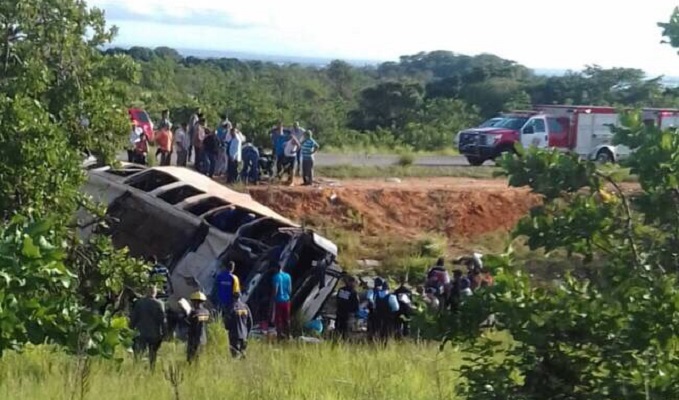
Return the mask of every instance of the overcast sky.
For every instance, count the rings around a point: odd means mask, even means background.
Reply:
[[[667,45],[661,45],[661,30],[655,24],[660,21],[667,21],[673,9],[679,2],[675,0],[464,0],[414,0],[408,1],[340,0],[89,0],[90,4],[105,8],[109,22],[120,27],[117,45],[167,46],[188,49],[239,51],[277,55],[378,60],[397,60],[397,56],[441,49],[466,54],[493,53],[519,62],[532,68],[578,69],[587,64],[597,64],[607,67],[620,66],[641,68],[652,74],[679,75],[679,55]]]

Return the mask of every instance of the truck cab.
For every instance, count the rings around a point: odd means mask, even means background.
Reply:
[[[505,114],[490,127],[468,129],[460,133],[458,147],[460,154],[464,155],[471,165],[480,165],[489,160],[494,160],[506,152],[515,152],[515,143],[520,143],[525,147],[534,146],[544,148],[550,144],[550,133],[556,133],[564,129],[556,120],[545,114],[532,111]]]

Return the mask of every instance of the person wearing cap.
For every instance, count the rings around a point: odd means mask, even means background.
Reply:
[[[373,300],[374,305],[373,310],[374,315],[372,339],[376,338],[386,344],[391,336],[393,336],[396,326],[396,315],[400,309],[397,297],[389,292],[389,287],[387,281],[381,280],[381,286],[376,286],[373,292],[374,297]]]
[[[277,334],[279,339],[284,339],[288,338],[290,334],[291,314],[291,298],[292,286],[291,277],[288,273],[284,271],[284,264],[280,263],[278,266],[278,272],[273,276],[273,280],[274,318]]]
[[[399,280],[400,285],[394,292],[399,304],[399,309],[396,315],[396,335],[401,338],[410,336],[410,321],[413,313],[412,296],[412,291],[407,286],[408,277],[405,273]]]
[[[157,290],[155,286],[150,286],[147,293],[147,296],[136,301],[133,307],[130,317],[130,327],[136,331],[137,335],[134,340],[133,348],[135,356],[138,359],[148,349],[150,368],[154,370],[158,351],[161,345],[163,338],[166,334],[166,329],[165,308],[163,303],[156,298],[157,294]]]
[[[313,176],[314,158],[314,154],[318,151],[319,147],[318,143],[313,139],[313,133],[310,129],[306,133],[306,137],[301,145],[302,171],[303,181],[303,185],[308,186],[313,185]]]
[[[240,294],[238,292],[233,294],[233,304],[228,316],[228,332],[230,349],[232,357],[237,358],[244,358],[249,334],[253,326],[253,322],[252,315],[249,308],[245,303],[241,301]]]
[[[193,293],[190,297],[192,309],[187,318],[188,325],[187,346],[187,360],[190,364],[197,359],[200,347],[205,345],[207,341],[207,323],[209,322],[210,316],[209,311],[203,306],[207,298],[201,291],[198,291]]]
[[[356,280],[353,276],[346,276],[344,280],[345,282],[345,286],[339,289],[337,293],[336,327],[336,331],[342,339],[347,339],[351,330],[355,316],[359,309],[360,302],[358,294],[355,288]]]

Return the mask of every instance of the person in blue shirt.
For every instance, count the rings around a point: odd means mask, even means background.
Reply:
[[[230,312],[234,302],[234,295],[241,292],[239,277],[234,274],[235,266],[235,262],[231,261],[226,265],[223,264],[221,272],[215,277],[216,293],[216,300],[218,308],[221,313],[225,327],[228,331],[228,324],[227,317]]]
[[[380,279],[376,279],[374,289],[368,292],[368,300],[372,306],[370,311],[372,318],[372,322],[369,327],[369,337],[380,341],[386,344],[394,334],[396,326],[396,316],[400,308],[398,300],[396,296],[390,293],[388,283]]]
[[[301,145],[302,171],[303,181],[303,185],[308,186],[313,185],[313,176],[314,158],[314,154],[318,151],[319,147],[318,143],[313,139],[313,132],[310,130],[306,132],[306,137]]]
[[[291,276],[284,271],[284,265],[282,262],[278,267],[278,271],[273,277],[274,319],[278,337],[282,339],[288,338],[290,333],[291,311],[291,302],[290,304],[292,288]]]
[[[292,136],[290,130],[283,130],[281,127],[281,132],[275,136],[275,143],[274,152],[276,160],[276,173],[279,177],[282,174],[285,160],[285,148],[288,141]]]

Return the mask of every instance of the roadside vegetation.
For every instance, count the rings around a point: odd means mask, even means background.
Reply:
[[[634,114],[626,115],[614,140],[635,150],[627,164],[641,189],[631,197],[618,185],[623,178],[594,163],[551,150],[525,150],[519,158],[507,156],[499,163],[511,187],[526,187],[543,198],[507,237],[489,236],[476,245],[488,248],[483,265],[495,276],[495,286],[478,289],[456,313],[424,314],[419,326],[445,341],[399,343],[384,348],[356,345],[274,345],[252,342],[248,360],[236,363],[227,356],[223,333],[216,324],[199,369],[185,367],[181,346],[165,345],[158,371],[151,376],[143,365],[133,365],[127,352],[132,334],[125,321],[125,291],[142,289],[149,268],[113,247],[107,237],[95,235],[85,243],[79,239],[73,217],[81,207],[102,214],[79,190],[85,178],[79,161],[86,150],[111,163],[130,130],[125,109],[132,101],[176,110],[179,116],[200,104],[214,117],[224,110],[262,140],[272,121],[298,119],[326,134],[326,144],[412,145],[415,149],[434,150],[449,142],[450,132],[496,110],[529,102],[672,105],[675,91],[659,88],[657,80],[645,81],[637,70],[591,68],[559,78],[538,78],[522,66],[490,55],[468,57],[442,52],[415,55],[371,69],[357,69],[338,61],[323,69],[223,60],[183,59],[169,48],[99,51],[115,34],[107,29],[103,13],[75,0],[0,0],[7,35],[2,44],[0,166],[0,395],[4,399],[166,398],[178,400],[222,397],[299,399],[376,398],[503,400],[554,399],[679,399],[679,294],[677,245],[679,241],[679,135],[647,126]],[[406,272],[418,280],[433,257],[457,245],[435,233],[417,238],[360,238],[347,229],[332,234],[348,258],[367,250],[388,252],[377,272],[393,277]],[[535,280],[531,269],[547,259],[563,274],[553,283]],[[670,44],[679,48],[679,9],[662,28]],[[492,314],[499,323],[491,330],[482,325]],[[404,161],[399,168],[403,171],[417,168]],[[562,272],[577,265],[573,273]]]

